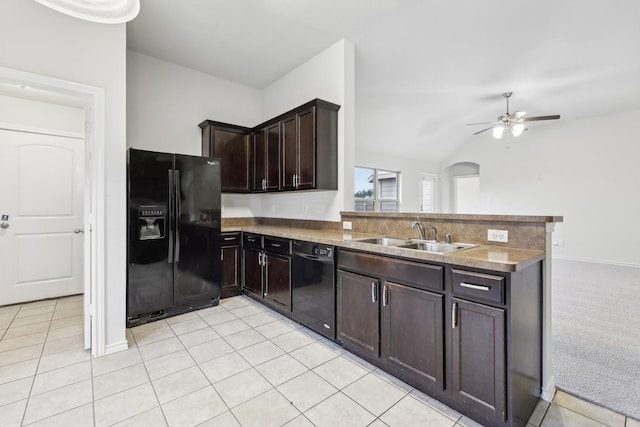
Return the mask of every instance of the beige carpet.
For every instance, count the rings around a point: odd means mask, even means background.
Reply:
[[[640,420],[640,268],[564,260],[553,260],[553,298],[552,302],[553,370],[557,387],[569,393]]]

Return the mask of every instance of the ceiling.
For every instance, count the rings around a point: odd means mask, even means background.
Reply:
[[[141,0],[140,15],[127,25],[127,43],[129,49],[232,81],[258,88],[263,88],[344,37],[355,44],[356,120],[356,148],[411,158],[419,156],[439,164],[464,144],[491,137],[490,132],[471,137],[481,126],[467,127],[466,123],[492,121],[505,112],[504,91],[514,91],[510,111],[523,110],[530,116],[560,114],[563,122],[640,108],[640,3],[636,0],[483,0],[179,0]],[[537,126],[557,126],[558,121],[528,123],[530,140]]]

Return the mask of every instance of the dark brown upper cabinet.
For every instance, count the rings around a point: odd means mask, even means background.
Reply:
[[[221,166],[221,191],[228,193],[248,193],[252,191],[252,179],[251,175],[252,169],[252,150],[251,137],[252,129],[213,121],[206,120],[199,125],[202,130],[202,156],[220,158]]]
[[[279,191],[281,187],[280,165],[281,153],[280,123],[278,122],[257,130],[253,134],[253,163],[254,167],[253,174],[253,184],[252,188],[253,192]]]
[[[237,159],[227,161],[231,166],[225,170],[225,162],[222,160],[222,191],[235,193],[304,190],[338,190],[338,111],[340,106],[319,99],[315,99],[253,128],[237,127],[207,120],[200,125],[203,130],[203,155],[222,157],[217,153],[223,153],[224,157],[237,156]],[[224,136],[214,132],[209,124],[225,125],[227,129],[240,129],[244,137],[241,142],[237,139],[228,142],[227,146],[222,147]],[[227,149],[226,153],[220,150]]]

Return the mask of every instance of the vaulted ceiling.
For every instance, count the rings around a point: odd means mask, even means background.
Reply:
[[[480,138],[491,138],[490,132],[471,137],[480,127],[466,127],[466,123],[494,120],[506,111],[502,92],[513,91],[511,110],[524,110],[530,115],[560,114],[563,122],[640,108],[640,3],[635,0],[538,0],[534,1],[488,0],[142,0],[139,16],[127,25],[127,41],[129,49],[252,87],[263,88],[342,38],[350,40],[356,47],[356,146],[367,150],[409,157],[423,155],[433,161],[442,161],[463,145]],[[558,122],[539,122],[529,124],[530,133],[538,126],[554,126]]]

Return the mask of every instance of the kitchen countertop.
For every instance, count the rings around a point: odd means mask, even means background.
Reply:
[[[348,232],[348,230],[335,230],[294,228],[282,226],[251,225],[239,227],[226,227],[221,231],[242,231],[292,239],[308,241],[375,253],[419,260],[445,263],[462,266],[506,272],[513,272],[518,271],[545,258],[544,251],[503,247],[487,245],[478,245],[474,247],[444,254],[427,252],[419,250],[364,243],[353,240],[363,238],[379,236],[375,234]]]

